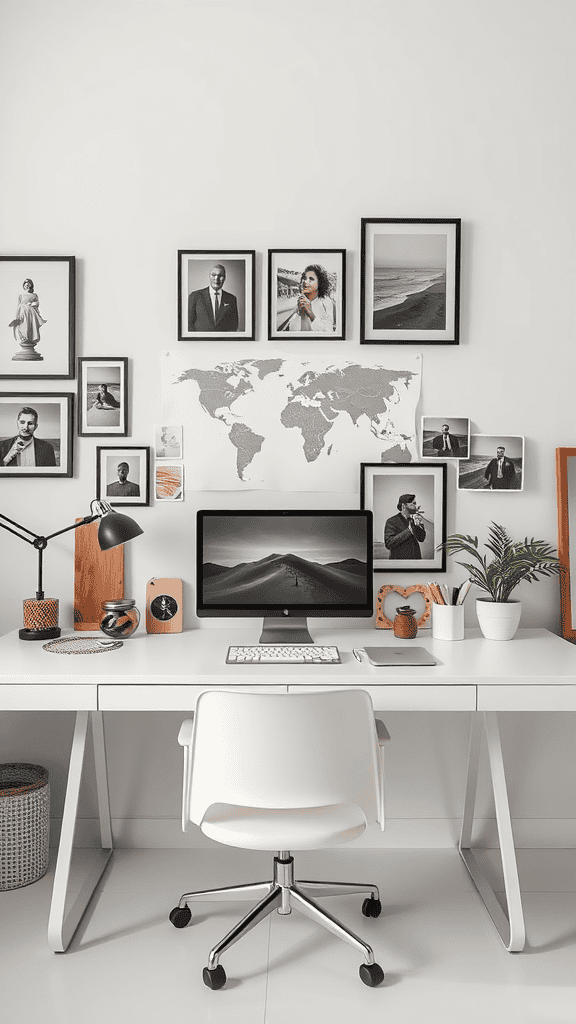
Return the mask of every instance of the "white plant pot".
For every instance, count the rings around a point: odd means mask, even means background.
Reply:
[[[519,625],[521,614],[521,601],[496,602],[483,598],[476,598],[476,608],[479,625],[484,637],[491,640],[509,640],[513,638]]]

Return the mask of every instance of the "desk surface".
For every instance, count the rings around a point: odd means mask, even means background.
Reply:
[[[228,645],[258,643],[259,623],[248,629],[203,628],[172,635],[136,634],[116,650],[77,657],[46,652],[41,643],[19,641],[17,630],[0,638],[0,707],[5,710],[29,708],[44,709],[159,710],[187,709],[201,690],[213,686],[261,686],[280,691],[323,686],[362,686],[377,697],[379,707],[392,709],[481,710],[576,710],[576,646],[544,629],[520,629],[513,641],[487,641],[477,629],[467,630],[464,642],[434,641],[429,630],[421,630],[414,641],[399,641],[390,631],[370,629],[313,629],[314,641],[319,644],[337,644],[343,664],[337,665],[225,665]],[[424,646],[438,659],[435,666],[383,668],[357,662],[352,653],[352,647],[401,644]]]

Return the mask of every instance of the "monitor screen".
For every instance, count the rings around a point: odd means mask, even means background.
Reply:
[[[277,619],[336,616],[370,616],[373,612],[372,515],[368,510],[336,511],[269,511],[253,510],[227,511],[216,510],[197,512],[197,612],[199,616],[260,616]],[[286,621],[282,624],[290,630],[292,624]]]

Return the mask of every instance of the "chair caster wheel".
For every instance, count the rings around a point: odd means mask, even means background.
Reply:
[[[205,985],[213,990],[217,990],[223,987],[226,982],[226,974],[224,969],[220,964],[216,968],[212,969],[207,967],[203,969],[203,980]]]
[[[362,905],[362,912],[364,916],[375,918],[379,917],[382,909],[382,905],[380,900],[373,897],[370,897],[365,899]]]
[[[188,906],[181,907],[177,907],[172,910],[169,915],[169,919],[175,928],[184,928],[190,921],[192,915]]]
[[[375,987],[381,984],[385,976],[381,967],[377,963],[371,964],[373,965],[362,964],[359,969],[359,974],[363,983],[369,987]]]

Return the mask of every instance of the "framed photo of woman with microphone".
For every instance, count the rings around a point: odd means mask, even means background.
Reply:
[[[298,340],[345,341],[345,275],[346,249],[317,250],[307,249],[268,250],[268,317],[269,339]]]
[[[446,541],[446,479],[447,469],[445,463],[361,463],[361,507],[373,511],[373,572],[421,572],[430,570],[446,572],[446,551],[437,547]]]

